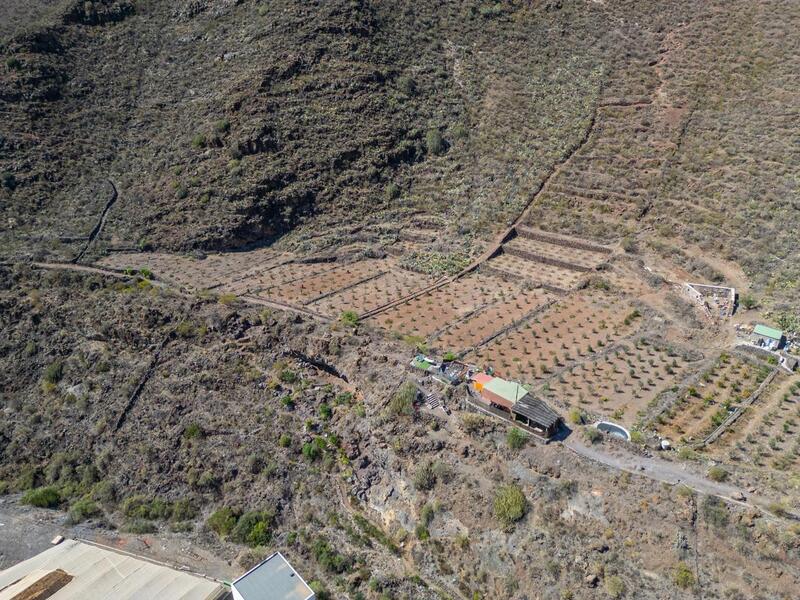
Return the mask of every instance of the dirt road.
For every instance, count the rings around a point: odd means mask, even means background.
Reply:
[[[564,446],[581,456],[615,469],[646,477],[672,485],[683,484],[702,494],[719,496],[729,502],[743,506],[755,507],[767,513],[772,514],[768,507],[777,500],[761,496],[748,494],[735,486],[710,480],[703,476],[691,471],[686,463],[674,463],[655,457],[647,457],[631,454],[619,449],[612,449],[602,445],[585,444],[575,432],[562,442]],[[737,500],[743,492],[746,497],[746,501]]]

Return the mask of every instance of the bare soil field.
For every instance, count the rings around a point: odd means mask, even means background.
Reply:
[[[200,290],[209,289],[244,279],[249,280],[256,277],[259,272],[267,270],[292,259],[291,255],[276,252],[269,249],[261,249],[248,252],[230,252],[205,255],[201,258],[163,253],[112,253],[97,261],[97,265],[119,270],[131,269],[138,271],[147,268],[156,278],[175,283],[189,290]]]
[[[593,269],[607,260],[607,255],[579,248],[571,248],[557,245],[542,241],[521,236],[517,236],[504,245],[504,251],[512,255],[516,253],[536,255],[552,260],[576,265],[588,269]]]
[[[481,307],[506,298],[512,299],[522,297],[522,290],[516,285],[500,278],[477,274],[472,274],[382,312],[370,319],[385,329],[396,332],[402,335],[425,339],[444,327],[465,317]],[[521,298],[518,302],[522,305],[527,302]]]
[[[555,300],[556,296],[550,292],[539,288],[521,290],[517,296],[499,299],[477,310],[464,319],[454,323],[436,335],[431,342],[432,346],[444,352],[451,351],[461,352],[477,346],[496,334],[536,311],[540,310],[549,303]]]
[[[577,287],[579,282],[587,277],[586,272],[576,271],[562,267],[533,261],[506,253],[502,253],[487,262],[485,268],[491,272],[495,272],[514,280],[524,280],[529,282],[533,285],[543,285],[558,291],[566,291]]]
[[[317,274],[311,269],[307,269],[305,265],[291,265],[295,267],[303,267],[296,272],[297,277],[281,283],[281,273],[276,273],[279,269],[270,270],[269,275],[275,275],[277,284],[264,288],[258,292],[257,297],[273,298],[289,304],[308,304],[324,296],[386,274],[391,267],[391,262],[380,260],[368,260],[348,263],[325,270]]]
[[[435,281],[435,277],[419,273],[415,273],[397,268],[393,268],[384,274],[344,290],[339,291],[319,300],[314,301],[308,306],[325,314],[336,315],[349,310],[362,314],[386,305],[393,301],[406,296],[419,289],[423,289]]]

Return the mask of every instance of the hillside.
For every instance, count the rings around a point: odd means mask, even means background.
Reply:
[[[800,354],[800,199],[796,182],[800,5],[789,0],[676,1],[584,0],[379,2],[368,0],[5,0],[0,8],[0,515],[18,514],[80,537],[87,534],[228,579],[272,549],[282,549],[325,599],[792,598],[800,579],[799,376],[787,364]],[[481,397],[469,380],[448,385],[409,363],[416,354],[518,383],[561,418],[561,429],[549,443]],[[0,565],[24,547],[23,537],[0,544]],[[757,323],[780,329],[776,349],[755,333]],[[599,432],[607,422],[624,431],[623,440]]]

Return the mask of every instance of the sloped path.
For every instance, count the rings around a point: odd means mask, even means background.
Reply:
[[[702,494],[718,496],[730,503],[757,508],[768,515],[773,515],[768,506],[777,500],[758,495],[745,494],[746,501],[736,500],[743,491],[732,485],[713,481],[692,471],[683,463],[673,463],[654,457],[637,456],[621,450],[608,450],[605,446],[585,444],[575,432],[562,442],[565,447],[583,457],[611,468],[631,473],[672,485],[683,484]],[[794,520],[800,520],[799,515],[789,515]]]

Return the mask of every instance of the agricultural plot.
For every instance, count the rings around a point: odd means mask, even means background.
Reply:
[[[416,290],[424,288],[434,283],[436,277],[428,275],[416,273],[395,268],[380,276],[310,303],[309,307],[323,314],[337,315],[344,311],[349,310],[361,314],[371,311],[412,293]]]
[[[117,253],[104,257],[97,263],[101,266],[116,269],[149,269],[157,278],[177,284],[188,289],[196,290],[207,289],[229,283],[249,273],[257,273],[271,268],[283,262],[291,260],[292,256],[267,249],[260,249],[249,252],[234,252],[208,255],[202,259],[178,255],[161,253]]]
[[[754,364],[736,355],[722,354],[709,369],[702,373],[697,384],[688,388],[667,411],[656,417],[655,422],[660,435],[672,439],[693,440],[697,441],[709,434],[729,416],[741,402],[751,396],[770,372],[769,367]]]
[[[337,264],[333,262],[321,262],[319,263],[290,263],[282,264],[270,269],[251,274],[247,278],[242,278],[227,286],[226,290],[237,295],[251,294],[260,297],[271,297],[277,300],[280,299],[270,293],[271,289],[307,278],[317,276],[332,271],[337,268]]]
[[[690,357],[672,348],[657,344],[642,339],[630,344],[622,344],[619,348],[592,361],[578,364],[570,368],[549,382],[549,393],[566,406],[576,406],[592,414],[597,414],[630,427],[645,414],[646,410],[662,391],[673,386],[686,375],[690,367]]]
[[[465,319],[455,323],[437,336],[430,344],[443,352],[452,351],[462,351],[478,345],[497,332],[502,330],[553,300],[555,296],[540,288],[526,290],[516,296],[497,301],[480,309]]]
[[[717,440],[706,449],[713,456],[720,459],[758,467],[771,467],[779,471],[786,471],[800,466],[800,382],[785,381],[779,384],[773,382],[769,390],[745,411],[739,419]]]
[[[339,266],[323,272],[283,283],[269,288],[260,293],[261,296],[265,295],[289,304],[307,304],[321,297],[386,273],[389,267],[388,261],[383,260],[364,260]]]
[[[445,326],[466,316],[478,308],[490,303],[505,299],[513,299],[522,295],[522,290],[514,284],[499,278],[474,273],[444,286],[403,303],[373,317],[374,321],[385,329],[416,338],[426,339]]]
[[[514,330],[502,335],[468,355],[468,359],[480,365],[491,366],[501,376],[529,383],[542,383],[556,371],[574,362],[589,359],[604,349],[617,342],[620,338],[633,332],[641,318],[632,307],[604,296],[584,294],[559,302]]]
[[[569,248],[539,240],[518,236],[506,243],[503,247],[506,253],[514,255],[532,255],[551,260],[572,264],[585,269],[593,269],[606,260],[607,255],[579,248]]]
[[[494,271],[516,280],[523,279],[534,284],[538,284],[565,291],[576,288],[578,284],[588,274],[562,267],[536,262],[506,253],[503,253],[487,261],[486,266],[490,272]]]
[[[618,291],[631,296],[640,297],[654,292],[657,288],[652,286],[645,280],[644,275],[636,270],[636,268],[629,264],[621,262],[612,263],[610,268],[598,272],[597,276],[608,283],[612,291]]]

